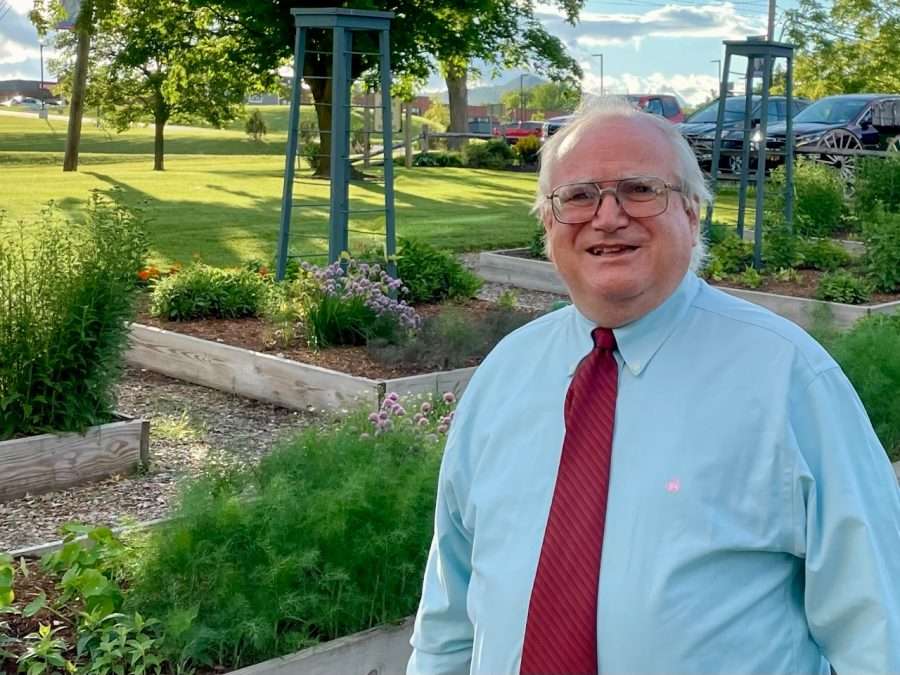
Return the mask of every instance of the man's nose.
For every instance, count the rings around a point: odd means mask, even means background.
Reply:
[[[591,223],[593,228],[602,230],[611,229],[617,229],[628,225],[628,217],[624,210],[620,205],[614,193],[610,192],[606,192],[600,195],[601,202],[596,215]]]

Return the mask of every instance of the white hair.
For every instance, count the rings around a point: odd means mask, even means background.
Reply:
[[[676,158],[676,176],[682,187],[681,195],[688,209],[694,213],[699,221],[703,207],[711,198],[711,194],[692,150],[676,127],[663,117],[641,111],[623,97],[610,96],[584,99],[572,120],[546,141],[540,152],[541,161],[536,198],[532,210],[545,224],[553,217],[550,203],[547,197],[551,191],[551,174],[560,157],[561,147],[579,142],[584,133],[598,122],[613,119],[634,119],[656,128],[670,144]],[[689,269],[696,271],[701,268],[706,256],[706,246],[702,233],[702,227],[698,226]]]

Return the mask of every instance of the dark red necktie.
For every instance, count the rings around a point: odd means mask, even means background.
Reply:
[[[617,365],[613,354],[615,339],[611,330],[597,327],[592,333],[595,348],[580,364],[567,393],[565,404],[565,434],[558,473],[529,605],[520,672],[524,675],[579,674],[597,673],[596,632],[598,588],[609,481],[613,431],[617,389]]]

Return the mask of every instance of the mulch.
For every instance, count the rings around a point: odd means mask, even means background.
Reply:
[[[739,278],[733,277],[720,281],[706,280],[713,285],[738,288],[802,298],[817,299],[816,295],[819,282],[824,273],[817,270],[797,270],[798,281],[780,281],[769,275],[763,276],[761,285],[755,288],[740,282]],[[868,304],[877,304],[896,301],[900,300],[900,293],[876,293],[871,294]]]

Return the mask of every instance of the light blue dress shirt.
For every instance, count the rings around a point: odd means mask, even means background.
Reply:
[[[619,381],[597,621],[599,673],[829,673],[829,662],[838,673],[900,673],[900,497],[892,468],[851,385],[831,357],[800,328],[762,308],[724,294],[688,273],[674,294],[647,316],[616,330]],[[592,323],[572,306],[541,317],[506,337],[477,371],[460,402],[448,440],[439,481],[435,532],[413,637],[408,674],[455,673],[501,674],[518,673],[528,606],[563,443],[565,394],[578,362],[590,351]]]

